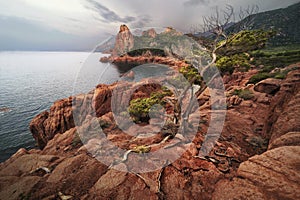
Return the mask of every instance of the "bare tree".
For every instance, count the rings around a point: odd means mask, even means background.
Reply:
[[[217,56],[216,51],[225,46],[229,42],[229,38],[228,34],[226,30],[230,24],[234,22],[236,18],[233,6],[227,4],[225,8],[220,10],[217,6],[215,9],[215,13],[209,16],[203,16],[203,23],[201,32],[211,33],[214,37],[213,42],[207,47],[207,51],[209,51],[211,55],[212,59],[210,63],[206,66],[205,66],[203,71],[209,67],[216,62]],[[234,25],[237,27],[234,31],[236,33],[243,30],[251,29],[255,18],[255,14],[257,14],[259,10],[258,4],[257,5],[249,6],[245,9],[241,8],[238,15],[239,22]],[[197,27],[193,26],[193,30]]]
[[[209,67],[214,63],[215,63],[217,58],[216,51],[226,45],[228,41],[228,37],[225,31],[225,30],[228,25],[232,20],[234,17],[234,10],[232,6],[231,5],[227,5],[225,10],[220,11],[218,7],[216,7],[216,12],[210,16],[206,17],[203,17],[203,32],[211,32],[215,36],[212,45],[211,43],[210,52],[212,57],[212,61],[207,65],[205,69]],[[222,43],[218,44],[221,38],[223,38],[224,39]]]
[[[257,5],[253,5],[251,6],[247,6],[249,7],[242,9],[244,8],[240,7],[239,17],[239,21],[238,23],[236,32],[239,31],[243,30],[252,29],[252,25],[253,27],[255,17],[259,10],[259,6]]]

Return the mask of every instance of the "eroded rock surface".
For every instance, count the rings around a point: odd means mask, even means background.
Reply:
[[[106,159],[125,155],[110,155],[100,151],[106,148],[111,151],[107,139],[118,147],[126,150],[151,144],[159,144],[170,133],[162,131],[154,134],[151,138],[137,137],[157,128],[154,123],[145,133],[140,128],[131,128],[137,135],[129,135],[118,128],[113,115],[110,102],[115,85],[106,86],[100,85],[90,93],[58,101],[51,107],[50,111],[38,115],[31,123],[31,129],[38,142],[43,145],[43,150],[20,150],[6,162],[0,164],[0,199],[58,199],[64,196],[73,199],[299,199],[300,162],[299,131],[300,126],[298,116],[300,108],[299,95],[300,70],[291,71],[285,80],[280,83],[280,89],[274,96],[254,91],[254,85],[246,85],[248,79],[256,71],[252,70],[246,73],[236,73],[227,78],[225,88],[229,99],[233,99],[230,92],[236,89],[249,89],[253,94],[253,98],[232,100],[228,108],[222,133],[216,142],[212,142],[213,147],[206,157],[199,156],[199,152],[206,138],[206,134],[213,112],[210,108],[214,102],[210,102],[211,94],[207,88],[198,98],[200,108],[192,113],[189,120],[192,127],[199,123],[196,136],[191,140],[180,134],[165,143],[143,151],[130,152],[126,160],[110,167],[97,159],[97,153],[102,153]],[[146,156],[150,153],[165,147],[170,155],[182,152],[181,156],[172,163],[165,162],[166,167],[145,173],[131,173],[132,167],[129,162],[138,163],[139,156]],[[145,87],[138,88],[133,95],[117,92],[118,99],[149,97],[151,92],[161,90],[157,85],[148,83]],[[86,130],[94,132],[96,122],[102,127],[105,138],[97,137],[88,138],[85,146],[82,146],[82,131]],[[81,113],[81,117],[74,119],[81,121],[80,126],[75,126],[72,115],[75,111]],[[144,165],[151,165],[151,156]],[[123,87],[133,87],[133,85],[124,83]],[[121,100],[118,105],[126,105]],[[200,116],[200,122],[196,120],[196,116]],[[122,171],[115,170],[116,166]]]
[[[237,171],[238,176],[231,181],[227,180],[221,181],[216,185],[216,189],[213,195],[214,199],[300,199],[300,146],[299,135],[300,123],[298,115],[300,107],[299,97],[300,93],[300,70],[296,70],[289,73],[287,78],[281,86],[280,90],[272,100],[269,110],[268,116],[264,126],[263,133],[269,140],[268,151],[260,155],[254,156],[240,165]]]
[[[258,92],[265,93],[273,95],[277,93],[280,89],[280,84],[281,80],[269,78],[270,79],[266,79],[262,81],[261,81],[255,85],[254,90]]]

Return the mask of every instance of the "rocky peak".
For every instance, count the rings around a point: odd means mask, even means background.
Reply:
[[[124,54],[129,51],[134,47],[134,38],[128,27],[124,24],[120,26],[120,28],[119,32],[116,37],[115,46],[113,52],[113,56],[116,56]]]
[[[142,36],[144,36],[154,38],[158,35],[157,34],[154,28],[152,28],[148,30],[142,32]]]
[[[166,34],[179,35],[184,35],[182,33],[177,31],[177,30],[172,27],[166,27],[164,32],[162,32]]]
[[[124,24],[120,26],[119,34],[120,33],[127,31],[130,31],[128,27],[126,27],[128,26]]]

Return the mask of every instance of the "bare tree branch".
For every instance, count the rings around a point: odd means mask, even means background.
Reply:
[[[257,5],[248,6],[248,7],[244,9],[242,7],[240,8],[239,17],[239,26],[237,26],[237,28],[236,32],[239,31],[248,29],[252,29],[253,24],[254,22],[255,16],[259,11],[259,6]]]

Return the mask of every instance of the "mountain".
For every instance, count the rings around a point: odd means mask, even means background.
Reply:
[[[268,42],[273,46],[278,46],[292,44],[300,44],[300,33],[299,35],[300,29],[299,22],[300,14],[299,9],[300,11],[300,2],[288,7],[259,13],[251,16],[248,16],[254,19],[252,26],[249,28],[254,29],[272,30],[276,31],[276,36]],[[245,18],[245,19],[237,23],[229,28],[228,30],[233,30],[238,27],[242,23],[246,23],[249,18]]]
[[[113,48],[114,48],[116,38],[117,37],[113,35],[111,36],[103,42],[96,47],[94,51],[97,52],[108,53],[112,53]]]

